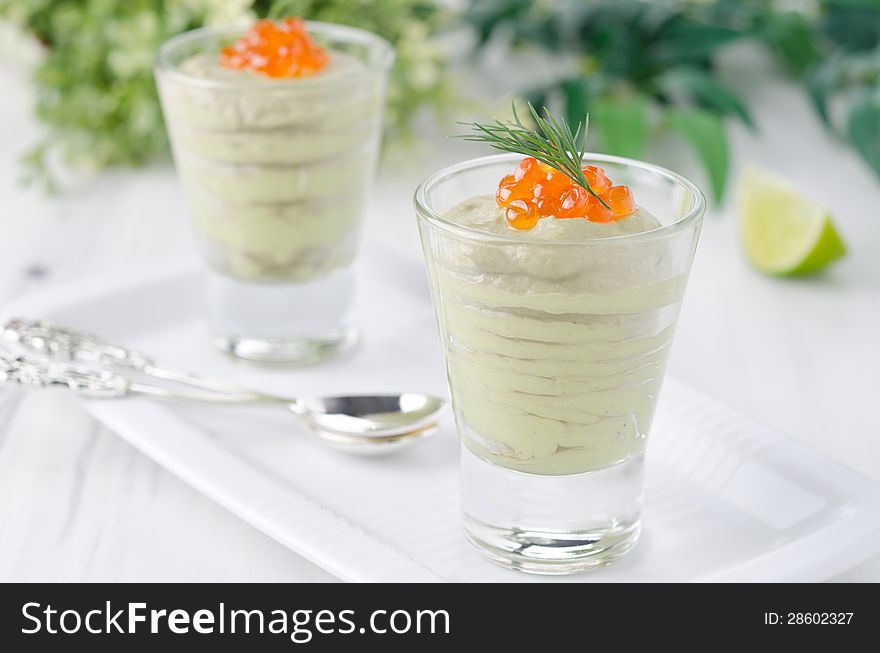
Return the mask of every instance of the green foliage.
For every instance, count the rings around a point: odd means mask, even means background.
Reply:
[[[757,12],[754,21],[756,35],[777,52],[788,68],[803,80],[808,94],[824,124],[848,140],[869,166],[880,176],[880,137],[880,0],[819,0],[817,13],[811,17],[795,12]],[[829,108],[836,104],[841,106],[840,116],[836,120]]]
[[[0,0],[0,19],[11,21],[34,36],[44,46],[45,54],[35,73],[36,115],[47,127],[47,137],[23,158],[29,176],[52,185],[48,161],[56,153],[68,167],[83,170],[96,170],[119,165],[138,165],[167,152],[167,143],[153,75],[153,59],[160,44],[174,34],[208,24],[234,23],[268,13],[272,3],[265,0],[97,0]],[[405,133],[416,111],[426,104],[438,104],[447,98],[443,54],[429,39],[444,18],[432,3],[421,0],[297,0],[276,3],[276,12],[287,6],[286,14],[357,25],[380,34],[397,46],[398,55],[389,92],[389,121],[393,134]]]
[[[815,39],[814,27],[802,13],[790,12],[759,13],[753,18],[752,27],[755,36],[768,47],[792,74],[802,74],[822,57]]]
[[[714,57],[721,48],[743,37],[743,31],[723,20],[709,21],[704,8],[682,4],[647,3],[634,0],[608,0],[593,2],[553,2],[531,3],[518,0],[479,0],[472,3],[466,15],[483,44],[498,32],[511,34],[514,43],[535,45],[550,53],[579,58],[582,64],[575,74],[551,80],[526,92],[528,98],[562,106],[568,122],[575,123],[590,111],[602,150],[625,156],[641,157],[652,130],[664,119],[691,145],[708,170],[716,196],[723,194],[727,149],[719,117],[732,116],[751,126],[751,116],[740,99],[714,75]],[[693,125],[685,123],[684,117],[693,117]]]
[[[576,64],[560,78],[550,75],[524,93],[535,106],[557,107],[571,125],[593,112],[594,129],[603,150],[639,157],[649,136],[668,127],[681,134],[707,166],[716,193],[723,188],[718,157],[725,153],[714,125],[729,117],[752,127],[751,115],[741,98],[715,75],[718,54],[731,43],[747,38],[765,44],[789,72],[802,80],[821,120],[848,140],[880,176],[876,134],[880,110],[880,0],[816,0],[811,11],[792,11],[793,3],[758,0],[689,0],[647,2],[642,0],[472,0],[462,16],[476,35],[479,48],[499,33],[509,35],[514,44],[535,46]],[[152,61],[158,45],[171,35],[206,24],[229,23],[255,15],[302,15],[309,18],[354,25],[378,33],[394,44],[398,53],[390,84],[387,117],[391,136],[407,135],[415,114],[425,105],[443,106],[452,94],[446,73],[444,52],[432,37],[450,20],[447,12],[430,0],[97,0],[0,0],[0,18],[21,26],[45,46],[45,55],[36,72],[36,114],[47,127],[47,138],[24,158],[31,172],[47,181],[46,161],[57,152],[70,167],[98,169],[116,165],[138,165],[168,150],[152,72]],[[719,119],[688,135],[676,121],[689,112],[701,112]]]
[[[817,0],[814,13],[789,9],[793,4],[753,0],[719,0],[648,2],[641,0],[544,0],[472,0],[463,17],[477,36],[478,47],[483,47],[496,35],[508,36],[513,44],[536,47],[564,61],[580,60],[578,69],[557,79],[552,76],[523,94],[538,106],[559,106],[572,124],[590,111],[601,148],[617,155],[639,156],[649,135],[669,126],[690,145],[707,170],[716,198],[721,198],[725,185],[728,155],[723,119],[729,117],[755,128],[749,111],[741,98],[716,75],[718,55],[731,43],[746,39],[765,45],[790,73],[803,79],[822,118],[829,122],[827,107],[832,96],[846,96],[852,103],[845,133],[866,161],[880,174],[876,154],[877,140],[865,142],[877,125],[880,36],[880,0]],[[874,89],[874,93],[852,94],[858,89]]]
[[[720,82],[707,70],[699,68],[682,67],[665,72],[658,77],[658,87],[669,97],[689,96],[699,105],[715,113],[725,116],[735,116],[748,126],[754,128],[754,124],[748,111],[740,99]]]
[[[48,128],[47,138],[26,155],[25,162],[32,176],[47,182],[52,181],[46,168],[48,154],[56,150],[71,167],[92,170],[117,165],[137,165],[166,150],[167,143],[152,73],[153,58],[158,47],[169,36],[211,22],[239,18],[246,13],[246,3],[202,0],[128,0],[124,2],[109,0],[34,0],[24,3],[13,0],[0,0],[0,17],[10,20],[31,32],[45,47],[45,55],[36,72],[36,115]]]
[[[820,26],[824,35],[835,44],[848,51],[864,51],[876,48],[880,40],[880,2],[876,0],[825,0],[824,5],[825,9],[820,20]]]
[[[880,0],[826,0],[825,9],[819,23],[826,56],[818,60],[806,72],[805,79],[810,97],[824,123],[847,138],[866,162],[880,177]],[[836,121],[829,108],[836,103],[844,106],[844,118]]]

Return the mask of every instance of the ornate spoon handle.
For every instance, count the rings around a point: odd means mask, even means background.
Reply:
[[[204,391],[234,395],[227,401],[277,401],[292,402],[296,400],[272,396],[219,380],[194,374],[174,368],[160,365],[147,355],[103,340],[91,334],[57,326],[47,321],[12,319],[0,326],[0,333],[8,340],[36,354],[61,361],[91,363],[101,366],[109,365],[131,369],[156,378],[185,384]],[[157,389],[160,386],[145,386]]]
[[[153,365],[154,361],[148,356],[101,340],[90,334],[55,326],[49,322],[18,319],[9,319],[0,329],[5,338],[33,352],[59,360],[78,361],[118,365],[141,371]]]
[[[97,369],[73,363],[56,361],[46,358],[15,355],[0,351],[0,387],[7,385],[18,385],[30,387],[64,387],[81,396],[92,399],[115,399],[138,395],[173,399],[230,404],[249,403],[256,400],[247,396],[221,393],[197,388],[174,388],[146,383],[130,379],[121,374],[105,369]]]
[[[130,382],[122,376],[108,371],[93,370],[81,366],[22,356],[14,356],[0,351],[0,385],[15,384],[34,387],[64,386],[85,397],[102,399],[123,397],[131,393]]]

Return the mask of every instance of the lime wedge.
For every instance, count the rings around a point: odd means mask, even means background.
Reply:
[[[740,191],[739,220],[745,253],[755,267],[765,273],[777,275],[795,275],[816,272],[846,254],[846,248],[835,228],[828,210],[812,202],[783,181],[764,171],[752,168],[743,173]]]

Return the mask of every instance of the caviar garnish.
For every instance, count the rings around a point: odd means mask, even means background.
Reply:
[[[505,218],[511,227],[522,230],[533,228],[539,219],[551,216],[558,218],[584,218],[596,222],[611,222],[630,215],[636,209],[630,188],[622,185],[614,186],[603,169],[594,165],[583,166],[582,171],[598,197],[591,194],[582,186],[573,182],[570,177],[532,157],[524,157],[513,173],[501,178],[496,195],[497,204],[504,209]]]
[[[588,116],[573,131],[565,119],[557,120],[545,106],[544,117],[528,102],[528,109],[537,129],[532,129],[522,125],[514,104],[513,109],[514,123],[507,123],[497,120],[490,124],[474,123],[470,125],[475,133],[459,136],[465,140],[485,142],[495,149],[523,155],[536,161],[529,164],[529,169],[514,175],[532,174],[539,162],[566,176],[574,183],[585,189],[587,193],[605,204],[593,187],[581,165],[587,148]],[[522,181],[518,176],[515,181]]]
[[[266,20],[256,21],[249,31],[230,46],[223,48],[220,54],[221,65],[238,69],[248,69],[275,78],[297,78],[311,76],[321,71],[329,62],[329,56],[326,50],[313,42],[306,29],[305,22],[298,18],[287,18],[277,22]]]
[[[632,194],[627,186],[615,186],[601,167],[581,164],[586,153],[588,117],[573,131],[564,119],[558,120],[544,107],[544,118],[528,103],[529,112],[538,130],[524,127],[514,107],[514,123],[510,124],[496,120],[491,124],[472,123],[474,133],[462,136],[465,140],[485,142],[495,149],[525,155],[515,170],[501,179],[496,195],[496,202],[503,208],[508,224],[515,229],[531,229],[542,217],[571,218],[585,218],[595,222],[611,222],[632,214],[636,208]]]

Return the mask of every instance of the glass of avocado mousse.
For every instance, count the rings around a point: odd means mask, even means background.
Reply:
[[[415,204],[461,445],[460,478],[465,535],[486,557],[505,566],[537,574],[567,574],[602,566],[632,549],[639,536],[644,453],[705,209],[705,198],[695,185],[671,171],[639,161],[586,153],[584,128],[574,131],[565,123],[533,113],[534,129],[521,123],[477,125],[473,140],[483,140],[506,153],[471,160],[437,172],[417,187]]]
[[[175,162],[206,267],[206,298],[209,326],[217,345],[234,356],[259,362],[301,364],[314,363],[353,344],[357,332],[349,317],[354,289],[353,265],[364,206],[375,171],[380,142],[386,78],[395,53],[385,40],[363,30],[291,18],[279,21],[259,20],[251,26],[197,29],[172,38],[159,49],[155,72]]]

